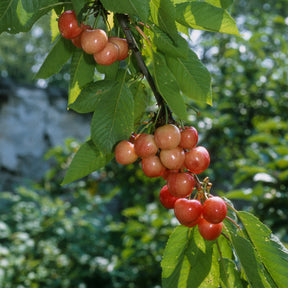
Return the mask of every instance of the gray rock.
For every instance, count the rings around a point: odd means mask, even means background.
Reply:
[[[49,164],[43,159],[43,155],[51,148],[57,145],[63,145],[66,138],[74,138],[80,141],[84,141],[90,134],[90,115],[81,115],[67,109],[67,95],[60,90],[55,88],[43,89],[25,85],[17,85],[6,79],[0,79],[0,190],[9,189],[13,186],[21,184],[26,179],[30,179],[34,182],[40,180],[49,167]]]

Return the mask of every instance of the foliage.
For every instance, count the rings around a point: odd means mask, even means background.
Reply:
[[[70,58],[71,64],[68,107],[80,113],[93,113],[91,128],[91,137],[77,149],[62,184],[67,184],[100,169],[111,161],[115,145],[123,139],[128,139],[132,132],[148,131],[153,133],[155,128],[169,122],[182,124],[188,120],[189,110],[186,106],[201,106],[212,103],[210,73],[186,41],[191,29],[229,34],[239,36],[238,28],[227,10],[232,1],[184,1],[180,0],[122,1],[113,1],[99,0],[90,3],[76,0],[67,3],[52,0],[44,2],[12,1],[8,7],[0,6],[0,32],[7,31],[11,33],[30,30],[34,22],[52,9],[51,20],[54,44],[36,77],[47,78],[58,72]],[[267,227],[251,214],[235,210],[227,199],[230,215],[225,221],[223,234],[218,240],[208,242],[199,237],[197,228],[177,227],[170,237],[164,252],[162,264],[162,287],[257,287],[285,287],[288,280],[286,273],[288,258],[288,252]],[[248,161],[233,162],[231,172],[237,168],[235,183],[243,185],[250,175],[262,182],[274,183],[273,179],[286,180],[285,168],[287,167],[286,151],[282,145],[286,145],[286,123],[275,116],[273,120],[265,120],[265,108],[256,116],[253,109],[246,109],[244,102],[251,102],[246,95],[246,91],[240,80],[234,88],[239,97],[236,110],[232,102],[225,102],[224,108],[219,100],[219,111],[235,109],[235,114],[250,127],[246,132],[248,148],[239,145],[235,155],[245,154],[262,164],[261,168]],[[133,54],[125,61],[105,67],[93,64],[92,58],[77,49],[67,40],[56,36],[57,26],[55,19],[63,9],[75,9],[79,20],[110,31],[108,35],[126,37]],[[148,245],[148,251],[154,256],[156,252],[149,242],[153,235],[163,239],[165,220],[156,218],[159,209],[151,204],[145,205],[145,209],[135,201],[132,207],[124,209],[122,215],[128,218],[126,226],[106,225],[115,232],[119,232],[119,227],[125,231],[123,257],[133,261],[138,259],[139,242],[134,241],[135,238]],[[264,96],[257,89],[268,77],[261,78],[252,67],[245,76],[251,80],[250,92],[257,96]],[[230,134],[229,124],[239,125],[240,122],[220,114],[218,125],[220,129],[225,125],[227,137],[220,141],[224,141],[235,136]],[[147,265],[128,276],[139,287],[150,287],[152,283],[136,280],[138,273],[143,274],[152,258],[144,256]],[[227,79],[220,77],[224,75],[233,76],[233,71],[225,66],[227,61],[222,61],[223,74],[219,77],[219,83],[227,84]],[[155,97],[156,108],[143,106],[143,98],[148,100],[153,93]],[[264,93],[265,100],[255,101],[255,105],[265,107],[274,100]],[[234,59],[236,52],[224,46],[224,59]],[[151,226],[151,235],[143,237],[142,232],[149,222]],[[112,189],[104,199],[114,198],[117,191]],[[226,196],[239,197],[239,191],[232,191]],[[270,150],[267,144],[277,145],[276,152]],[[254,58],[242,57],[245,65]],[[222,147],[216,140],[211,146],[213,155],[213,145]],[[246,115],[250,113],[252,121],[248,123]],[[284,134],[284,141],[279,141],[278,137]],[[275,169],[280,169],[276,175],[271,175]],[[122,263],[120,270],[129,268]],[[214,159],[223,160],[216,153]],[[113,188],[113,181],[109,176],[105,179],[110,180]],[[214,175],[222,172],[214,169]],[[262,131],[254,136],[255,130]],[[240,198],[247,195],[240,192]],[[110,168],[116,164],[112,160]],[[143,25],[143,32],[138,25]],[[148,275],[153,274],[152,268]]]
[[[213,182],[215,191],[225,193],[225,197],[243,200],[238,205],[254,213],[287,243],[287,232],[285,228],[288,212],[286,187],[287,183],[286,163],[287,151],[287,119],[287,75],[286,71],[287,61],[285,54],[287,50],[287,36],[283,32],[286,26],[285,18],[288,12],[286,2],[280,1],[274,4],[267,4],[264,0],[257,3],[245,3],[241,1],[235,6],[235,11],[243,11],[239,16],[240,30],[244,32],[243,38],[228,37],[218,34],[213,36],[207,33],[201,37],[204,49],[202,57],[205,62],[209,62],[215,84],[213,88],[214,106],[206,110],[200,108],[201,115],[197,117],[197,124],[203,129],[203,143],[209,143],[209,150],[213,160],[209,175]]]

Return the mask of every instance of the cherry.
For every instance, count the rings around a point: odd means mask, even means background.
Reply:
[[[166,168],[171,169],[180,169],[182,166],[184,162],[185,158],[185,154],[184,150],[180,147],[176,147],[168,150],[161,150],[160,155],[160,159],[162,163]]]
[[[213,224],[208,222],[203,218],[201,218],[198,223],[198,228],[201,235],[205,240],[207,240],[211,241],[217,239],[220,235],[222,231],[223,227],[223,222],[217,223],[218,224]]]
[[[81,44],[82,48],[86,53],[90,54],[94,54],[99,52],[104,49],[104,48],[108,42],[108,37],[105,31],[101,29],[87,29],[82,32],[81,37]]]
[[[159,199],[161,203],[165,208],[169,209],[173,209],[175,203],[179,198],[174,196],[170,193],[167,185],[164,185],[160,191],[159,198]]]
[[[117,60],[123,60],[127,58],[128,56],[129,49],[128,44],[126,39],[117,37],[109,37],[108,41],[113,43],[118,46],[119,50],[119,55]]]
[[[80,35],[82,31],[82,29],[79,25],[77,20],[75,12],[71,10],[66,10],[68,11],[64,11],[60,16],[58,20],[58,27],[60,32],[62,36],[63,37],[67,39],[72,39]]]
[[[167,180],[169,175],[172,173],[177,173],[180,171],[177,169],[173,170],[166,168],[164,172],[161,176],[164,180]]]
[[[95,54],[93,54],[94,60],[100,65],[110,65],[114,63],[118,58],[119,54],[119,50],[118,46],[112,43],[113,42],[108,42],[104,48],[104,49],[99,52]]]
[[[198,134],[197,130],[193,127],[185,127],[185,130],[182,130],[181,133],[181,140],[179,146],[185,149],[191,149],[195,147],[198,141]]]
[[[165,168],[162,164],[158,156],[154,155],[147,157],[142,159],[141,163],[142,165],[142,169],[145,175],[149,177],[159,177],[164,173],[165,169]]]
[[[209,166],[210,162],[210,157],[209,153],[206,148],[202,146],[198,146],[185,153],[185,167],[191,172],[195,174],[199,174],[206,170]]]
[[[158,148],[155,141],[154,136],[151,134],[142,133],[142,134],[137,135],[137,136],[134,143],[135,149],[136,154],[140,157],[143,158],[148,157],[152,155],[154,155],[158,152]]]
[[[138,156],[135,152],[134,148],[134,144],[131,143],[131,142],[124,140],[123,140],[116,145],[115,152],[115,156],[116,160],[119,164],[126,165],[131,164],[137,160]]]
[[[186,172],[182,173],[170,173],[167,179],[167,185],[169,190],[171,194],[177,197],[185,197],[191,194],[195,186],[196,182],[194,176],[189,173]]]
[[[217,196],[209,198],[204,202],[203,207],[203,211],[202,213],[204,218],[210,223],[216,224],[222,222],[225,218],[227,214],[227,207],[225,201],[221,198]]]
[[[81,28],[82,30],[81,34],[76,37],[72,39],[72,43],[78,48],[82,48],[81,41],[81,36],[83,31],[88,29],[92,29],[90,25],[87,25],[81,24]]]
[[[181,136],[180,131],[178,127],[172,124],[166,124],[166,125],[159,127],[155,130],[154,137],[155,135],[155,141],[158,147],[165,150],[171,149],[176,147],[180,144]]]
[[[176,217],[181,224],[190,227],[196,226],[200,218],[202,210],[202,206],[200,201],[196,200],[191,200],[184,198],[180,198],[175,202],[174,207],[174,212]]]

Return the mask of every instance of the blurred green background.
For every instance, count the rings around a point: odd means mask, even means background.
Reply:
[[[159,191],[164,182],[160,179],[147,179],[136,165],[121,167],[113,161],[106,167],[82,180],[63,187],[59,184],[63,178],[64,169],[79,145],[78,139],[67,139],[63,145],[52,148],[43,157],[52,162],[52,167],[39,182],[17,187],[11,191],[1,191],[0,197],[0,288],[68,287],[86,288],[90,287],[113,288],[160,287],[161,271],[160,262],[165,243],[177,223],[172,213],[161,207],[158,198]],[[288,33],[288,1],[234,1],[230,12],[235,18],[242,37],[192,31],[190,44],[211,72],[213,80],[213,107],[194,104],[201,114],[197,116],[191,109],[191,122],[199,131],[201,144],[207,147],[211,156],[211,165],[205,173],[213,183],[212,193],[222,195],[232,200],[236,208],[250,211],[262,220],[284,242],[288,242],[288,190],[288,77],[287,73]],[[43,88],[54,86],[67,89],[69,81],[68,68],[48,80],[34,80],[33,75],[39,68],[50,46],[50,38],[47,28],[48,18],[40,21],[28,34],[0,35],[0,69],[2,79],[10,78],[16,83],[29,83]]]

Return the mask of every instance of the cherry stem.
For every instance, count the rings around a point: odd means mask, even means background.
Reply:
[[[165,125],[166,119],[166,114],[169,120],[169,123],[175,123],[172,113],[170,109],[162,96],[159,92],[157,88],[154,80],[144,61],[141,53],[139,49],[136,41],[128,25],[129,21],[128,15],[124,14],[115,14],[116,17],[125,35],[127,42],[135,57],[139,68],[141,72],[145,77],[155,97],[158,106],[160,110],[160,116],[156,124],[156,129],[158,125],[159,126]]]
[[[225,218],[231,222],[240,230],[241,230],[241,227],[231,218],[227,216]]]
[[[228,207],[234,212],[237,214],[238,214],[238,212],[234,207],[229,204],[230,203],[225,202],[227,206]]]

